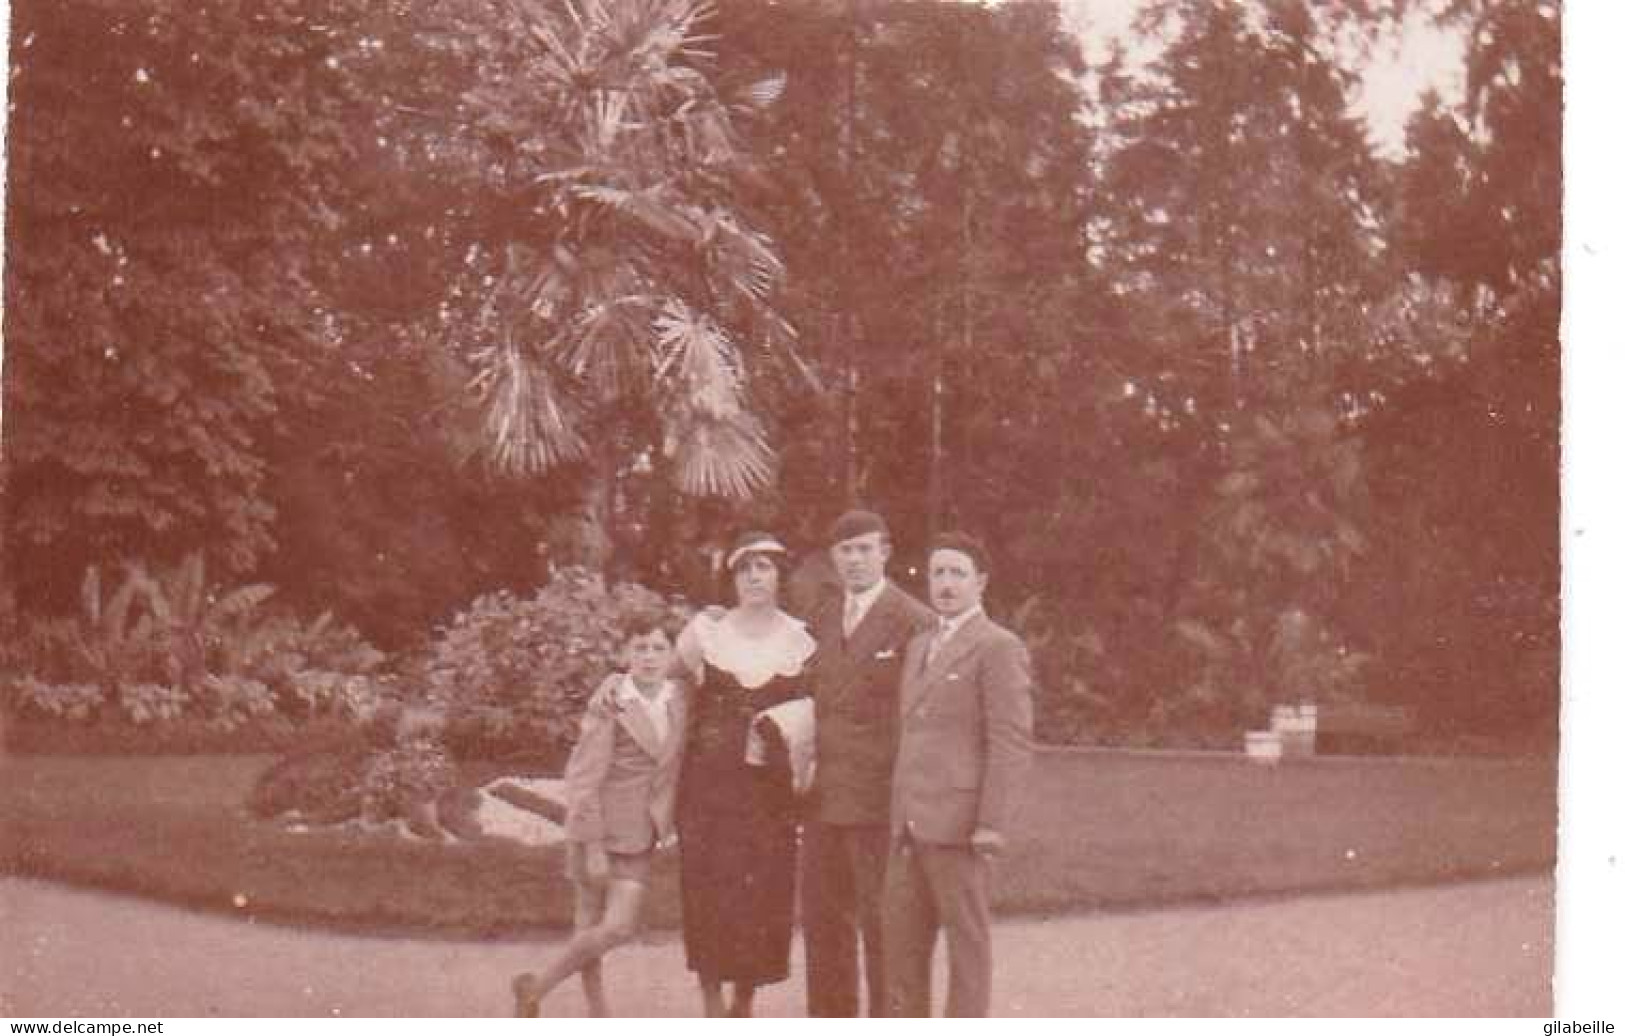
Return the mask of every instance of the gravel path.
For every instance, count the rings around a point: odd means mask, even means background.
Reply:
[[[994,1012],[1014,1016],[1550,1016],[1553,948],[1553,882],[1548,878],[1518,878],[1421,889],[1306,897],[1218,906],[1003,922],[996,927]],[[0,888],[0,1015],[31,1017],[350,1016],[478,1016],[507,1014],[509,976],[546,958],[547,945],[342,935],[208,916],[128,898],[8,877]],[[673,935],[661,934],[617,952],[605,967],[613,1004],[624,1015],[675,1016],[696,1014],[698,1002]],[[797,960],[793,979],[759,994],[759,1014],[800,1015],[803,999]],[[543,1006],[547,1013],[573,1016],[583,1010],[580,992],[567,986]]]

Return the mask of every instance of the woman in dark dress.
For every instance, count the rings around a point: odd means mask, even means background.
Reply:
[[[677,655],[694,677],[687,745],[679,787],[677,814],[681,869],[683,931],[688,967],[698,975],[707,1015],[750,1016],[756,988],[788,977],[796,855],[796,822],[791,775],[787,765],[752,765],[746,762],[747,733],[761,711],[803,695],[802,668],[815,647],[803,624],[778,609],[778,591],[785,550],[777,540],[762,532],[744,535],[727,558],[739,603],[724,614],[698,614],[678,638]],[[733,982],[733,1003],[724,1005],[723,982]]]

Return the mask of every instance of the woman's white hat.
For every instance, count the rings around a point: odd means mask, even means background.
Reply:
[[[746,555],[756,553],[787,555],[787,548],[772,534],[760,531],[751,531],[743,534],[735,541],[735,545],[728,555],[726,563],[729,570],[733,570]]]

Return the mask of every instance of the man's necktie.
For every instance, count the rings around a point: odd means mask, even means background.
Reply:
[[[859,621],[860,615],[859,604],[857,598],[849,596],[846,599],[843,620],[843,630],[844,636],[850,638]]]
[[[927,667],[931,664],[949,637],[950,627],[946,621],[939,621],[928,646],[925,658],[925,663]]]

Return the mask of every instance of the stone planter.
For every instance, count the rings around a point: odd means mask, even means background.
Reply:
[[[1282,745],[1282,755],[1291,758],[1312,756],[1315,752],[1315,743],[1319,709],[1314,704],[1276,705],[1271,713],[1271,730],[1279,735]]]
[[[1283,755],[1283,744],[1280,734],[1272,729],[1264,731],[1247,731],[1244,736],[1245,754],[1250,761],[1263,765],[1274,765],[1279,763]]]

